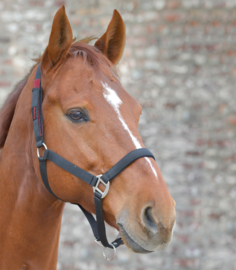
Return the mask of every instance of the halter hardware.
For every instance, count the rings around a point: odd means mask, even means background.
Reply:
[[[95,241],[99,246],[103,248],[103,254],[104,258],[108,261],[111,261],[115,258],[116,254],[116,248],[112,243],[111,245],[113,249],[113,256],[110,258],[107,257],[105,253],[105,251],[107,247],[104,247],[101,242],[95,239]]]
[[[103,176],[102,174],[95,176],[99,179],[98,180],[96,184],[93,188],[93,191],[94,193],[97,192],[101,195],[101,198],[104,198],[107,194],[109,190],[110,184],[110,182],[105,183],[102,179],[102,175]],[[100,182],[101,184],[105,186],[105,190],[103,191],[99,189]]]
[[[48,149],[45,143],[43,142],[42,141],[42,146],[41,147],[37,147],[37,154],[38,158],[43,158],[41,157],[40,156],[39,152],[39,148],[41,148],[43,146],[45,150]]]
[[[116,249],[114,245],[112,244],[111,244],[113,248],[113,256],[110,258],[107,257],[105,253],[106,247],[103,247],[103,254],[104,258],[108,261],[111,261],[115,258],[116,254]]]
[[[155,159],[152,153],[148,149],[144,148],[137,149],[130,152],[119,161],[110,169],[106,173],[95,176],[72,163],[56,153],[49,149],[47,147],[43,140],[43,126],[42,103],[42,95],[43,91],[41,85],[41,76],[40,65],[39,63],[35,76],[34,87],[32,90],[32,109],[33,125],[35,137],[41,177],[45,187],[53,196],[62,201],[52,190],[49,184],[47,173],[47,160],[51,161],[59,167],[85,182],[89,185],[93,187],[96,217],[96,221],[92,214],[87,211],[80,205],[78,205],[86,217],[92,229],[95,238],[95,242],[104,248],[103,251],[103,255],[106,260],[110,261],[114,259],[116,254],[116,248],[124,243],[119,233],[117,237],[111,244],[107,241],[105,226],[102,209],[102,200],[107,194],[109,190],[111,180],[113,179],[127,167],[139,158],[148,157]],[[112,257],[108,258],[105,253],[105,248],[113,249],[114,252]],[[43,157],[40,156],[39,151],[41,147],[45,148]],[[105,186],[105,190],[103,192],[99,187],[100,183]]]

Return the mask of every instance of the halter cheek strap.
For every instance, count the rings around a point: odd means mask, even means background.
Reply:
[[[32,111],[34,132],[36,141],[37,152],[42,180],[46,188],[52,195],[61,200],[56,194],[54,194],[49,184],[47,173],[47,160],[51,161],[59,167],[70,173],[93,187],[96,217],[96,221],[92,214],[87,211],[80,205],[79,206],[90,224],[97,243],[104,247],[113,248],[114,250],[124,242],[120,236],[111,243],[107,241],[105,226],[102,209],[102,201],[109,191],[110,181],[113,179],[128,166],[138,159],[144,157],[150,157],[155,159],[151,152],[145,148],[141,148],[130,152],[105,173],[102,175],[95,176],[84,170],[52,151],[48,149],[43,139],[43,126],[42,103],[42,90],[40,80],[41,76],[40,65],[39,65],[35,76],[34,87],[32,91]],[[39,154],[39,148],[45,147],[43,158]],[[105,190],[103,191],[99,189],[99,184],[101,183],[105,186]]]

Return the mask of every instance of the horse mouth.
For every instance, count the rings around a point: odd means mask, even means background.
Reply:
[[[150,251],[146,250],[143,248],[132,239],[124,228],[122,224],[118,223],[116,224],[119,226],[120,234],[124,242],[127,246],[129,248],[134,252],[137,253],[142,253],[144,254],[153,252],[154,251]]]

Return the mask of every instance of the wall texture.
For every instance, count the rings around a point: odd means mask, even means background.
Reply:
[[[230,0],[144,0],[125,1],[121,0],[41,0],[6,0],[0,2],[0,106],[16,82],[26,74],[33,63],[31,59],[37,56],[46,47],[54,14],[59,7],[64,4],[75,35],[79,38],[92,35],[101,36],[109,23],[114,8],[119,10],[125,21],[127,37],[125,51],[118,68],[122,83],[128,92],[136,98],[144,108],[140,123],[140,132],[146,145],[154,154],[172,195],[176,201],[177,219],[173,242],[165,251],[144,255],[131,254],[125,246],[118,250],[117,259],[110,263],[103,259],[100,247],[95,244],[87,222],[77,207],[67,204],[63,218],[58,263],[58,269],[75,270],[111,269],[118,270],[175,270],[179,269],[204,270],[236,270],[236,152],[236,129],[228,123],[228,117],[236,112],[236,0]],[[115,234],[113,230],[107,229],[111,239]]]

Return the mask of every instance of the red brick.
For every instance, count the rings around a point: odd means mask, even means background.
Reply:
[[[11,82],[7,81],[0,81],[0,87],[7,87],[11,86]]]
[[[164,20],[170,23],[176,23],[180,22],[179,23],[183,21],[183,15],[178,12],[171,11],[173,12],[167,11],[169,12],[165,12],[163,15]]]
[[[175,265],[177,265],[181,267],[191,267],[195,266],[195,259],[184,258],[182,259],[178,259],[174,261]]]
[[[179,6],[180,8],[181,2],[178,0],[169,0],[167,4],[167,7],[171,9],[177,9]]]
[[[39,1],[35,0],[33,1],[29,1],[29,3],[31,6],[35,6],[42,7],[44,6],[44,1]]]

